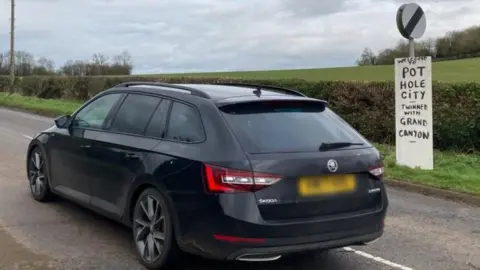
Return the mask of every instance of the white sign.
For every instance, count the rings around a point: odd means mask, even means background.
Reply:
[[[433,169],[433,139],[432,116],[432,88],[431,65],[431,57],[410,57],[408,58],[399,58],[395,59],[395,96],[396,118],[396,156],[397,164],[408,166],[413,168],[418,167],[422,169]]]

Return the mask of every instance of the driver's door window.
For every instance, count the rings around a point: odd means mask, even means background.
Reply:
[[[90,128],[102,128],[103,124],[109,113],[112,108],[122,95],[117,93],[115,94],[108,94],[98,98],[89,104],[85,107],[78,113],[76,115],[73,121],[73,127]]]

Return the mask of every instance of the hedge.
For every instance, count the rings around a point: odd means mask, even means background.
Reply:
[[[311,97],[327,100],[330,107],[350,123],[370,140],[379,143],[395,144],[394,99],[394,82],[355,82],[329,81],[309,82],[297,79],[271,80],[244,80],[225,78],[130,76],[55,77],[37,76],[30,76],[17,79],[15,84],[16,92],[29,96],[52,99],[68,99],[85,100],[105,89],[126,81],[157,81],[175,83],[247,82],[288,87],[297,89]],[[480,151],[480,84],[472,83],[455,84],[451,83],[433,82],[433,109],[434,148],[442,150],[453,150],[467,152]],[[0,89],[7,90],[9,86],[8,76],[0,76]]]

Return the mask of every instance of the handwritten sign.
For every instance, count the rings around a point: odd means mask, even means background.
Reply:
[[[395,95],[396,117],[396,156],[397,164],[414,168],[416,167],[429,170],[433,169],[433,139],[432,116],[432,90],[431,67],[431,57],[411,57],[407,58],[399,58],[395,59]]]

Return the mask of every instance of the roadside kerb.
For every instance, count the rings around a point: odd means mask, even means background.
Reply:
[[[419,184],[415,184],[403,181],[396,180],[390,179],[384,179],[385,183],[389,186],[395,188],[418,193],[429,196],[436,197],[448,200],[462,203],[477,207],[480,207],[480,197],[472,194],[464,193],[432,187],[424,185]]]

